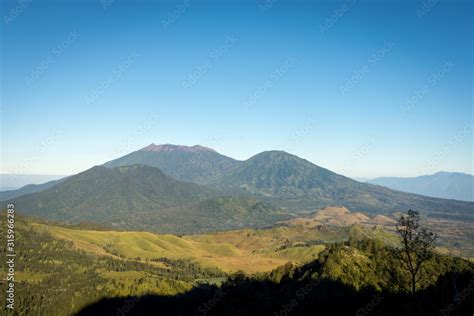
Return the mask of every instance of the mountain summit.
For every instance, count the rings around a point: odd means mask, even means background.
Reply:
[[[199,145],[189,146],[178,145],[168,144],[157,145],[153,143],[141,149],[140,151],[149,152],[188,152],[196,153],[203,152],[216,152],[216,151],[210,148]]]
[[[200,145],[191,146],[187,146],[167,144],[159,145],[151,144],[146,147],[114,160],[105,163],[104,166],[109,167],[115,167],[139,164],[155,167],[160,169],[166,174],[178,180],[202,184],[206,184],[236,168],[240,162],[229,157],[220,154],[214,150]]]

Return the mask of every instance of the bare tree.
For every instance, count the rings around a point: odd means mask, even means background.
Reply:
[[[424,228],[420,227],[420,217],[418,212],[409,210],[407,215],[402,215],[398,221],[396,228],[399,234],[402,238],[402,243],[401,258],[411,277],[411,285],[412,293],[415,293],[417,283],[420,279],[419,273],[423,264],[432,257],[432,250],[434,249],[438,236],[434,233],[429,231]]]

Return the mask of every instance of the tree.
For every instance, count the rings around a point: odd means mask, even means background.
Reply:
[[[402,239],[401,259],[409,273],[411,278],[411,289],[414,294],[416,290],[416,284],[420,279],[420,270],[423,264],[432,257],[432,250],[434,249],[438,236],[434,233],[429,231],[425,228],[420,227],[420,217],[418,212],[409,210],[407,216],[402,215],[398,221],[396,228]]]

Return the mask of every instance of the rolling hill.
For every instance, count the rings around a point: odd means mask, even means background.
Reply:
[[[377,178],[366,181],[369,183],[380,185],[396,190],[424,195],[434,197],[467,201],[474,202],[474,176],[469,174],[450,172],[439,172],[432,175],[426,175],[412,178],[386,177]]]

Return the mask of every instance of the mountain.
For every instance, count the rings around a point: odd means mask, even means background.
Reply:
[[[17,209],[25,214],[62,221],[75,222],[90,221],[122,229],[134,229],[178,233],[188,233],[236,228],[244,226],[260,227],[270,225],[298,214],[307,214],[328,206],[344,206],[355,212],[373,215],[381,214],[388,215],[396,212],[414,209],[432,218],[468,221],[474,221],[474,203],[461,201],[435,198],[393,190],[382,186],[359,182],[318,166],[306,160],[282,151],[269,151],[258,154],[245,161],[238,161],[201,146],[152,145],[131,154],[71,177],[43,191],[15,198]],[[197,183],[183,182],[172,178],[188,179]],[[167,171],[163,172],[155,165],[162,165]],[[127,166],[135,162],[141,164]],[[207,183],[204,187],[198,183]]]
[[[250,197],[216,197],[216,193],[209,189],[196,184],[176,180],[166,175],[157,168],[141,165],[134,165],[111,168],[97,166],[79,174],[71,176],[52,187],[39,192],[25,195],[8,202],[14,202],[18,211],[22,214],[72,223],[91,222],[122,229],[158,231],[166,233],[191,233],[243,227],[262,227],[289,218],[288,213]]]
[[[4,201],[6,200],[15,198],[27,194],[39,192],[49,188],[61,182],[67,178],[64,178],[60,179],[51,181],[41,184],[29,184],[20,188],[15,190],[3,191],[0,192],[0,201]]]
[[[319,194],[323,189],[333,187],[347,179],[349,179],[313,164],[308,161],[282,151],[267,151],[256,155],[247,160],[234,170],[225,175],[213,183],[221,188],[237,188],[252,193],[257,193],[267,196],[275,196],[287,198]]]
[[[159,168],[166,174],[178,180],[192,182],[200,184],[205,184],[218,177],[236,168],[241,162],[220,154],[209,148],[197,145],[191,147],[174,145],[169,144],[161,145],[150,144],[151,145],[114,160],[105,163],[104,166],[109,167],[113,167],[140,164]]]
[[[411,178],[389,177],[384,177],[368,180],[367,182],[406,192],[414,193],[429,196],[449,199],[453,199],[467,201],[474,201],[474,176],[469,174],[452,172],[439,172],[432,175],[427,175]]]
[[[197,145],[192,147],[172,145],[151,145],[105,164],[109,167],[137,163],[160,168],[168,175],[174,178],[207,185],[211,189],[219,191],[221,195],[234,196],[253,196],[263,201],[296,213],[308,213],[327,206],[345,206],[356,212],[362,212],[370,214],[390,214],[394,212],[414,209],[434,217],[467,220],[474,220],[474,204],[467,202],[432,198],[420,195],[405,193],[380,186],[356,181],[316,165],[306,160],[282,151],[265,151],[244,161],[238,161],[220,154],[211,149]]]
[[[392,190],[381,186],[359,182],[320,167],[306,160],[282,151],[268,151],[256,155],[241,163],[237,168],[215,180],[211,185],[215,188],[225,192],[258,196],[267,201],[294,211],[309,211],[328,206],[341,205],[354,211],[375,214],[389,214],[397,211],[416,210],[433,217],[447,218],[465,220],[474,220],[474,203],[452,200],[434,198]]]

